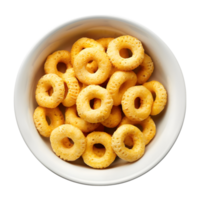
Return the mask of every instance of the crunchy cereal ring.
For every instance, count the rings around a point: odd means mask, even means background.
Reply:
[[[82,119],[91,123],[96,123],[104,121],[109,117],[113,105],[113,101],[111,96],[107,90],[99,86],[94,85],[90,85],[81,91],[78,96],[76,104],[77,104],[77,108],[78,114]],[[101,107],[95,110],[93,110],[90,106],[90,100],[94,99],[95,98],[101,99]]]
[[[66,124],[70,124],[80,129],[81,131],[87,133],[85,132],[90,132],[95,130],[100,124],[98,123],[90,123],[86,121],[85,120],[80,118],[77,114],[76,106],[75,105],[71,107],[67,109],[66,108],[65,117],[65,122]]]
[[[124,94],[122,100],[122,108],[124,113],[130,120],[137,121],[141,121],[147,118],[151,112],[151,108],[153,103],[153,98],[149,90],[147,89],[143,86],[136,86],[129,88]],[[140,107],[137,109],[135,106],[135,99],[139,97],[140,99]]]
[[[36,108],[34,112],[33,117],[36,128],[41,135],[45,137],[50,137],[52,130],[63,124],[64,124],[64,118],[62,112],[57,108],[52,108],[54,109],[41,107],[40,106]],[[46,117],[47,115],[50,120],[50,124],[48,124]]]
[[[144,50],[142,44],[137,38],[127,35],[125,36],[121,36],[115,39],[110,42],[108,48],[107,53],[113,65],[117,68],[121,70],[125,70],[129,71],[134,69],[139,66],[142,62],[144,58]],[[119,53],[121,49],[125,49],[124,48],[130,49],[132,52],[132,56],[129,58],[122,58]]]
[[[50,137],[50,140],[52,148],[56,155],[60,157],[61,159],[69,161],[73,161],[77,159],[82,155],[86,148],[86,139],[82,132],[77,128],[71,125],[67,124],[63,125],[62,125],[53,130]],[[74,143],[72,147],[71,146],[67,146],[66,143],[69,143],[68,138],[72,139]]]
[[[80,89],[78,81],[75,76],[75,74],[73,68],[67,69],[67,72],[63,75],[63,79],[66,84],[65,87],[65,97],[63,101],[62,102],[63,105],[67,107],[70,107],[76,104],[76,100],[80,91]]]
[[[167,93],[164,87],[160,82],[156,81],[149,81],[151,82],[144,83],[143,86],[147,88],[150,92],[155,94],[156,96],[156,97],[154,101],[152,106],[151,115],[156,115],[160,113],[164,108],[167,102]]]
[[[54,108],[56,107],[63,101],[64,97],[65,89],[63,80],[58,76],[55,74],[47,74],[43,76],[38,82],[35,94],[36,100],[39,106],[50,108]],[[48,91],[52,88],[53,88],[53,92],[51,96],[50,97]]]
[[[135,73],[131,71],[132,72],[127,72],[117,71],[113,73],[113,74],[110,78],[106,88],[111,95],[113,99],[114,105],[117,106],[121,104],[121,101],[124,94],[127,89],[135,85],[137,81],[137,77]]]
[[[102,45],[104,49],[105,53],[106,52],[109,44],[114,38],[103,38],[96,40],[96,41]],[[129,56],[129,51],[128,53],[127,49],[121,49],[120,54],[120,56],[124,58],[128,58]]]
[[[84,38],[81,38],[74,43],[71,50],[71,59],[73,66],[74,64],[75,58],[83,49],[90,48],[97,48],[102,51],[104,51],[103,47],[97,42],[95,40],[88,38],[82,37]]]
[[[100,84],[104,82],[109,77],[111,69],[112,66],[106,53],[102,51],[99,50],[99,48],[89,48],[82,50],[76,57],[74,63],[74,69],[76,76],[79,80],[81,82],[87,85],[92,84]],[[95,73],[91,73],[86,70],[86,64],[91,60],[92,60],[96,61],[98,65],[98,69]]]
[[[115,160],[116,156],[116,155],[111,146],[111,141],[112,139],[110,135],[104,132],[93,132],[89,134],[88,135],[86,138],[87,142],[87,146],[85,151],[82,156],[83,159],[86,164],[94,168],[105,168],[107,167]],[[100,144],[104,145],[105,149],[105,154],[100,157],[99,155],[96,155],[96,151],[95,153],[93,149],[94,144]]]
[[[121,110],[119,106],[113,106],[111,112],[109,116],[105,121],[101,122],[101,124],[109,128],[113,128],[117,126],[120,123],[122,116]],[[94,109],[98,109],[101,105],[101,100],[99,99],[95,99],[94,102]]]
[[[64,74],[64,73],[61,72],[57,70],[57,64],[61,62],[62,63],[66,64],[66,68],[69,69],[67,68],[72,68],[72,66],[70,62],[70,53],[68,51],[64,50],[59,50],[48,56],[46,61],[44,65],[44,69],[46,74],[48,74],[52,73],[57,75],[62,78]]]
[[[152,60],[151,57],[146,54],[144,54],[144,59],[142,63],[140,64],[141,68],[138,72],[137,75],[137,84],[142,84],[146,82],[150,77],[153,72],[154,69],[154,65]]]
[[[156,133],[156,126],[152,118],[149,116],[148,118],[142,121],[132,121],[126,117],[123,118],[119,126],[124,125],[122,124],[126,124],[137,125],[138,124],[142,126],[143,130],[142,132],[144,135],[145,141],[145,145],[147,145],[154,137]],[[128,146],[133,146],[133,143],[131,138],[130,137],[126,137],[124,143]]]
[[[86,37],[82,38],[76,41],[73,45],[71,51],[71,57],[72,63],[74,66],[74,61],[76,56],[84,49],[89,48],[98,48],[103,51],[104,50],[102,46],[99,43],[92,39],[88,38],[84,38]],[[87,63],[86,68],[86,70],[90,72],[91,73],[92,73],[96,72],[98,68],[98,63],[97,65],[96,61],[92,61],[91,63]]]
[[[112,137],[112,147],[115,152],[120,158],[129,162],[133,162],[137,160],[142,157],[145,151],[145,141],[143,133],[136,127],[132,125],[127,124],[119,127],[114,133]],[[126,148],[124,144],[124,141],[127,136],[131,136],[133,141],[134,145],[131,149]]]

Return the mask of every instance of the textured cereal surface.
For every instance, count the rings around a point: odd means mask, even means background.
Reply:
[[[77,106],[78,115],[83,119],[88,122],[93,123],[97,123],[105,121],[109,116],[110,115],[113,104],[113,100],[109,92],[105,89],[99,86],[93,85],[89,85],[79,93],[76,104]],[[90,106],[90,100],[95,99],[93,98],[101,99],[101,106],[97,109],[93,110]]]
[[[135,73],[131,71],[129,72],[119,71],[115,71],[110,78],[106,88],[111,95],[113,99],[114,103],[112,103],[116,106],[120,105],[121,103],[122,98],[124,94],[127,90],[129,88],[135,85],[137,81],[137,77]]]
[[[112,164],[116,157],[116,155],[111,146],[111,142],[112,138],[111,137],[108,133],[104,132],[93,132],[89,134],[88,135],[86,138],[87,142],[87,146],[85,151],[82,156],[83,159],[85,163],[86,164],[91,167],[96,168],[105,168]],[[105,152],[106,153],[98,152],[104,155],[100,156],[99,156],[96,151],[96,150],[93,149],[94,144],[102,144],[105,148]]]
[[[112,137],[112,147],[115,152],[120,158],[129,162],[133,162],[137,160],[142,157],[145,152],[145,141],[143,133],[136,127],[132,125],[126,124],[121,126],[114,132],[114,133]],[[133,145],[132,149],[129,149],[125,147],[124,141],[127,136],[131,136],[134,145]]]
[[[144,55],[144,59],[140,66],[141,66],[141,69],[138,71],[137,76],[137,84],[142,84],[146,82],[150,77],[154,70],[154,65],[152,60],[151,57],[146,54]]]
[[[122,100],[122,108],[124,113],[130,120],[135,121],[141,121],[145,119],[150,115],[153,102],[153,98],[150,91],[143,86],[136,86],[129,88],[124,94]],[[140,99],[140,107],[137,109],[135,106],[135,99],[139,97]]]
[[[142,62],[144,58],[144,50],[142,44],[137,38],[127,35],[123,36],[121,36],[117,38],[116,38],[109,43],[107,53],[113,65],[120,70],[130,71],[138,67]],[[120,50],[125,48],[130,49],[132,52],[132,56],[129,58],[124,58],[120,56]]]
[[[124,117],[119,125],[120,126],[126,124],[137,125],[137,124],[141,125],[143,129],[142,132],[144,135],[145,141],[145,145],[146,145],[155,137],[156,131],[156,126],[152,118],[149,116],[148,118],[142,121],[132,121],[126,117]],[[128,146],[132,146],[133,144],[132,138],[128,137],[126,137],[124,143]]]
[[[102,83],[105,81],[106,81],[110,74],[112,66],[110,61],[107,55],[104,51],[100,51],[99,48],[89,48],[82,50],[76,57],[74,61],[74,65],[73,65],[76,77],[80,80],[79,81],[87,85],[93,84],[97,85]],[[86,68],[86,66],[91,60],[96,61],[98,65],[98,70],[94,73],[90,73]]]
[[[61,125],[64,124],[64,117],[62,113],[59,109],[60,108],[53,108],[53,109],[41,107],[40,106],[36,108],[33,115],[34,122],[37,129],[40,134],[45,137],[50,137],[51,132],[56,128]],[[48,116],[50,120],[50,124],[49,125],[46,119],[46,116]]]
[[[91,132],[98,128],[100,124],[98,123],[90,123],[81,118],[77,115],[76,105],[75,105],[71,107],[67,109],[66,108],[65,117],[65,122],[66,124],[70,124],[80,129],[81,131],[86,133]]]
[[[65,64],[67,69],[72,68],[71,61],[70,53],[68,51],[64,50],[59,50],[48,56],[46,61],[44,65],[44,69],[46,74],[55,74],[62,78],[64,74],[64,73],[61,72],[57,70],[57,64],[59,63],[63,63]]]
[[[52,148],[56,155],[60,157],[61,159],[69,161],[74,161],[76,160],[82,155],[86,148],[86,139],[83,133],[77,128],[71,125],[67,124],[63,125],[62,125],[53,130],[50,137],[50,140]],[[74,143],[74,145],[72,146],[66,146],[66,140],[68,140],[68,138],[72,139]],[[67,148],[70,147],[72,148]],[[64,139],[64,143],[63,141]]]
[[[73,68],[69,68],[71,69],[67,69],[66,73],[63,76],[63,81],[66,83],[65,94],[64,100],[62,102],[63,105],[67,107],[70,107],[76,104],[76,100],[80,91],[80,89],[78,81],[75,76],[75,74]]]
[[[75,57],[84,49],[89,48],[98,48],[100,51],[104,51],[103,47],[97,42],[95,40],[88,38],[84,37],[82,38],[81,38],[74,43],[71,50],[71,61],[74,66]]]
[[[150,92],[155,93],[156,97],[154,102],[153,103],[151,113],[151,115],[156,115],[160,113],[165,107],[167,102],[167,92],[163,85],[160,82],[156,81],[149,81],[151,82],[147,82],[142,85],[147,88]]]
[[[121,121],[122,117],[122,113],[120,107],[118,106],[113,106],[111,112],[109,116],[105,121],[101,122],[102,125],[109,128],[113,128],[117,126]],[[101,100],[99,99],[95,99],[94,102],[94,109],[98,109],[101,105]]]
[[[64,97],[65,89],[63,80],[57,75],[55,74],[47,74],[43,76],[38,82],[35,94],[36,100],[39,106],[50,108],[54,108],[56,107],[63,101]],[[48,90],[52,88],[51,87],[53,88],[53,92],[51,96],[49,96]]]

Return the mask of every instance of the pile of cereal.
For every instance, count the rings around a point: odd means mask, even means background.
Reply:
[[[53,150],[57,156],[66,161],[74,161],[82,156],[84,163],[94,168],[106,168],[115,160],[116,156],[128,162],[133,162],[141,158],[145,152],[145,147],[154,137],[156,133],[156,127],[154,122],[150,115],[157,115],[163,110],[167,102],[167,93],[162,84],[157,81],[153,81],[147,82],[155,68],[151,57],[144,53],[144,49],[141,42],[137,38],[127,35],[116,38],[102,38],[96,41],[88,38],[81,38],[72,45],[71,53],[65,50],[59,50],[48,56],[44,66],[45,74],[38,82],[35,94],[36,100],[39,106],[35,109],[34,116],[34,122],[37,129],[40,134],[45,137],[50,137],[50,142]],[[58,63],[64,63],[67,69],[65,73],[58,71],[57,67]],[[65,118],[57,105],[62,103],[66,107]],[[110,128],[115,128],[114,134],[106,133],[104,130]],[[136,74],[133,70],[140,66],[139,70]],[[142,126],[142,132],[136,125]],[[50,124],[46,119],[47,115],[50,120]],[[154,101],[153,96],[156,96]]]

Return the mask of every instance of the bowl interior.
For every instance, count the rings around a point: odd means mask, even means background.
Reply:
[[[177,62],[170,50],[159,38],[149,31],[136,24],[120,20],[109,18],[94,18],[90,19],[79,20],[65,25],[57,29],[40,41],[26,59],[19,73],[16,84],[15,95],[15,106],[16,116],[20,130],[24,139],[32,152],[44,165],[57,174],[65,178],[78,182],[88,184],[95,184],[99,185],[112,184],[126,181],[141,175],[157,164],[166,154],[170,149],[177,137],[183,120],[185,109],[185,91],[183,77]],[[117,158],[109,168],[103,170],[93,169],[84,164],[82,158],[74,162],[66,162],[58,158],[53,152],[50,145],[49,139],[44,138],[39,135],[33,123],[33,114],[34,110],[37,106],[35,99],[35,91],[38,80],[44,75],[44,63],[48,55],[57,50],[65,49],[70,51],[72,44],[78,39],[82,37],[87,37],[97,39],[104,37],[117,37],[121,35],[131,35],[141,40],[146,53],[151,56],[155,66],[155,70],[150,80],[157,80],[161,82],[167,90],[168,94],[168,102],[166,108],[160,115],[153,117],[157,128],[157,134],[150,144],[146,146],[146,150],[145,154],[141,159],[134,163],[129,163]]]

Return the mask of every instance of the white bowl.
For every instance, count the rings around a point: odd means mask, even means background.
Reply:
[[[125,182],[140,176],[150,170],[162,160],[172,147],[178,136],[182,126],[184,119],[186,107],[186,93],[184,79],[178,63],[176,59],[170,50],[162,40],[149,30],[134,22],[112,17],[88,17],[69,22],[57,28],[42,39],[33,49],[28,55],[25,60],[19,71],[16,82],[14,99],[15,113],[17,121],[21,134],[30,150],[40,162],[53,172],[62,177],[75,182],[92,185],[110,185]],[[70,50],[72,44],[79,38],[84,36],[96,39],[103,37],[116,37],[120,35],[131,35],[136,37],[141,40],[147,53],[152,57],[155,65],[155,70],[150,80],[154,79],[159,81],[166,87],[168,94],[168,103],[164,111],[158,117],[154,117],[157,127],[157,134],[150,144],[146,148],[146,153],[141,159],[134,163],[127,163],[118,158],[109,168],[101,170],[93,169],[85,165],[81,159],[75,162],[66,162],[58,158],[53,152],[49,143],[49,139],[45,139],[39,135],[34,125],[33,118],[33,112],[37,105],[35,99],[35,94],[36,85],[40,77],[44,74],[43,65],[47,56],[58,49],[65,49]]]

